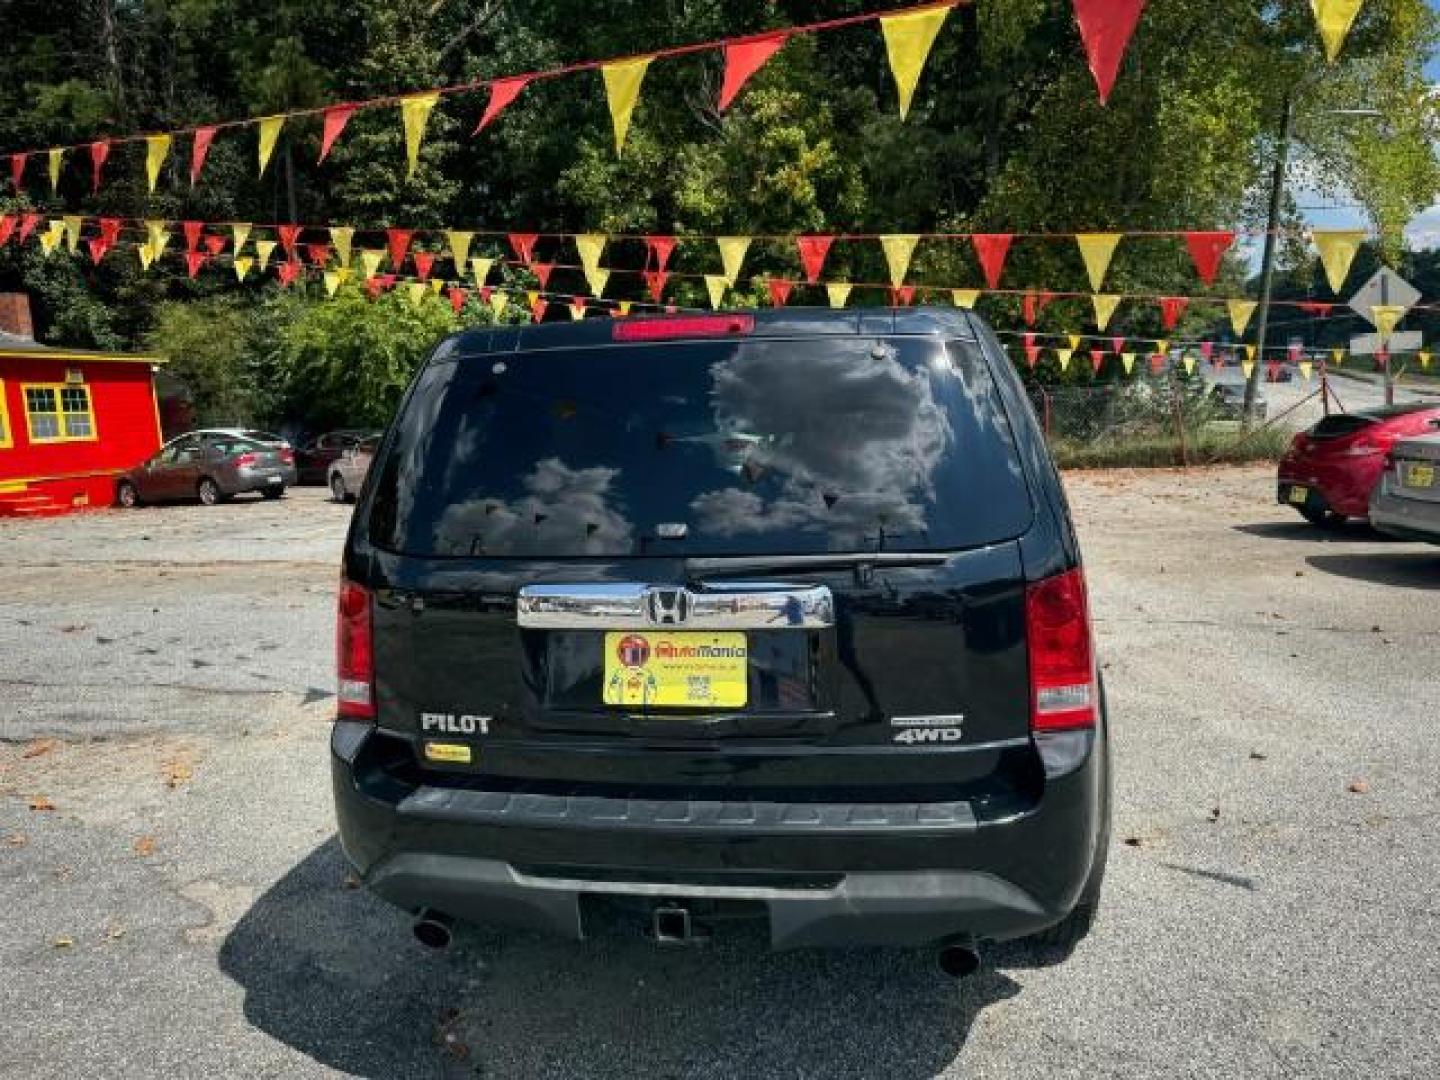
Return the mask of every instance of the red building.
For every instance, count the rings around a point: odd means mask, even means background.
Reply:
[[[44,516],[89,506],[109,506],[114,500],[115,475],[153,455],[163,441],[154,382],[157,358],[54,348],[35,343],[31,331],[28,297],[0,294],[0,517]]]

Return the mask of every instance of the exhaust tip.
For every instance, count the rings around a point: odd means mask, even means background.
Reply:
[[[453,940],[453,919],[444,913],[425,908],[417,917],[412,927],[414,935],[419,942],[429,948],[436,950],[447,949]]]
[[[957,980],[972,976],[981,966],[981,955],[972,943],[952,943],[942,947],[937,954],[938,967],[946,975]]]

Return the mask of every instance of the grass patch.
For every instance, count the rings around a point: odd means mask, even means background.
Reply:
[[[1237,429],[1207,428],[1188,437],[1183,461],[1179,440],[1173,435],[1141,435],[1102,441],[1052,440],[1051,450],[1059,467],[1073,469],[1092,468],[1171,467],[1183,465],[1226,464],[1278,460],[1290,443],[1293,432],[1278,426],[1271,426],[1244,433]]]

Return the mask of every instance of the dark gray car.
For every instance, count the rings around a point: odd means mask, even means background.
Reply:
[[[127,508],[142,503],[198,499],[203,505],[213,505],[241,493],[258,491],[267,499],[279,498],[296,480],[294,454],[286,440],[262,431],[234,429],[213,429],[190,432],[166,443],[156,455],[117,478],[116,501]]]

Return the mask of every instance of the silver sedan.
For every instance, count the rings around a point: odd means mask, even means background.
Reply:
[[[1370,497],[1369,518],[1372,525],[1382,532],[1404,539],[1420,540],[1440,544],[1440,433],[1396,440],[1391,450],[1389,463]]]
[[[336,502],[353,501],[361,489],[381,438],[379,435],[370,435],[345,450],[339,458],[329,466],[327,483]]]
[[[285,440],[263,432],[237,429],[206,429],[182,435],[165,444],[156,455],[122,474],[116,482],[116,501],[127,508],[142,503],[198,499],[203,505],[213,505],[237,494],[257,491],[267,499],[279,498],[297,478],[293,451]]]

